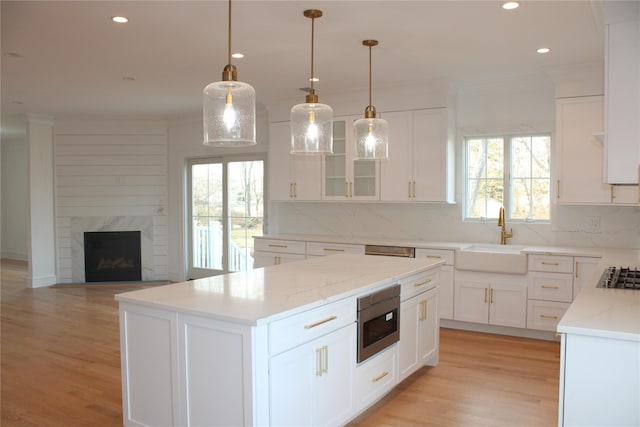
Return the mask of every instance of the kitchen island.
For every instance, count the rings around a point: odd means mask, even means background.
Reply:
[[[559,426],[640,426],[640,290],[630,289],[609,289],[596,286],[604,269],[610,266],[640,268],[639,251],[626,251],[618,253],[610,251],[600,262],[587,286],[582,289],[559,323],[557,329],[561,336],[561,356],[559,418]]]
[[[124,425],[132,426],[153,425],[339,425],[352,419],[391,390],[398,382],[422,366],[438,364],[437,284],[440,261],[343,254],[313,259],[119,294],[120,318]],[[396,284],[401,284],[400,341],[361,363],[356,362],[357,327],[356,298]]]

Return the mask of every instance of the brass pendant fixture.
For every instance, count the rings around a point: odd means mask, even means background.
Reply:
[[[371,48],[378,45],[378,40],[365,40],[361,43],[369,49],[369,104],[365,110],[365,118],[354,121],[355,135],[355,160],[388,160],[388,125],[387,121],[380,118],[376,118],[376,111],[371,101],[372,85],[372,55]]]
[[[315,80],[314,71],[314,45],[315,19],[322,17],[322,11],[314,9],[304,10],[304,16],[311,19],[312,23],[311,42],[311,74],[310,79],[311,87],[306,97],[305,103],[294,106],[291,111],[291,154],[315,154],[332,153],[333,137],[333,112],[330,106],[318,102],[318,97],[315,92],[314,85]]]
[[[222,80],[206,86],[203,92],[203,105],[204,145],[226,147],[242,147],[256,144],[256,133],[255,90],[251,85],[237,81],[237,67],[231,63],[231,0],[228,1],[228,63],[224,68],[222,75]]]

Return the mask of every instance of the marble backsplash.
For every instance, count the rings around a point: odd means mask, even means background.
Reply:
[[[499,230],[495,221],[462,221],[461,205],[421,204],[345,203],[307,202],[272,202],[268,230],[269,234],[311,234],[365,237],[380,237],[424,241],[443,241],[485,243],[500,243]],[[522,245],[628,248],[640,249],[640,207],[628,206],[560,206],[554,205],[552,209],[552,219],[551,223],[507,222],[507,228],[513,228],[514,237],[508,243]]]
[[[72,217],[70,220],[70,226],[71,264],[72,282],[77,283],[85,283],[84,246],[84,232],[91,231],[141,231],[142,281],[154,280],[153,239],[153,218],[149,216],[116,216],[114,217]]]

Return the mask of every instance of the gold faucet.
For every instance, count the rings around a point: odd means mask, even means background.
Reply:
[[[513,232],[512,227],[509,232],[506,232],[505,227],[505,218],[504,207],[501,207],[499,212],[498,225],[501,229],[501,239],[500,243],[501,245],[505,245],[507,243],[506,240],[513,237]]]

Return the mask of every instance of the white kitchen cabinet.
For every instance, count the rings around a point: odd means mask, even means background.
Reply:
[[[640,426],[640,389],[638,385],[640,376],[640,341],[616,339],[606,337],[571,334],[562,334],[561,342],[559,414],[559,426],[571,427],[586,426]]]
[[[403,380],[424,365],[436,365],[438,361],[439,322],[438,311],[438,288],[433,288],[401,302],[400,328],[399,363],[399,379]]]
[[[497,275],[473,272],[457,272],[455,288],[454,320],[494,325],[524,328],[526,324],[527,292],[525,275]]]
[[[605,84],[606,107],[605,132],[606,155],[605,160],[606,182],[613,184],[639,184],[640,152],[640,4],[636,2],[616,2],[610,1],[606,3]]]
[[[120,319],[121,331],[126,331],[126,334],[121,333],[120,340],[122,375],[123,388],[126,392],[123,397],[123,414],[124,424],[128,426],[179,425],[181,420],[179,408],[180,402],[179,390],[176,386],[179,382],[179,370],[177,314],[145,307],[120,303]]]
[[[321,199],[321,156],[317,155],[299,155],[291,156],[290,151],[291,147],[290,122],[270,123],[269,162],[269,196],[271,200],[301,200],[312,201]]]
[[[356,341],[357,325],[352,324],[270,358],[269,366],[270,424],[276,426],[330,426],[340,424],[355,413],[355,379]]]
[[[385,201],[454,202],[454,142],[450,130],[451,122],[449,117],[450,113],[447,108],[432,109],[401,112],[385,113],[381,116],[389,122],[389,160],[381,162],[380,200]]]
[[[356,366],[356,388],[357,410],[359,412],[363,410],[382,397],[394,387],[398,382],[398,345],[393,345]]]
[[[306,259],[306,243],[303,241],[274,239],[254,238],[254,269],[271,265],[276,265]]]
[[[424,258],[436,260],[442,260],[446,262],[441,267],[438,276],[439,295],[438,297],[439,315],[440,319],[453,319],[454,297],[454,264],[455,250],[450,250],[423,248],[416,248],[415,255],[416,258]]]
[[[564,204],[607,204],[611,202],[611,190],[609,185],[605,183],[604,168],[603,169],[604,149],[602,139],[596,136],[604,131],[604,99],[601,95],[585,97],[557,99],[556,104],[556,177],[557,181],[556,196],[557,203]]]
[[[594,275],[597,274],[596,267],[601,258],[599,257],[574,257],[574,268],[573,291],[573,298],[575,298],[583,287],[585,283],[592,280]]]
[[[335,119],[333,123],[333,153],[322,155],[322,199],[327,200],[379,200],[380,176],[380,161],[366,160],[353,160],[355,154],[353,122],[361,116],[349,116]]]
[[[611,203],[615,205],[640,205],[640,185],[611,185]],[[639,175],[638,179],[640,182],[640,166],[639,169]]]
[[[346,253],[361,254],[365,254],[365,246],[357,244],[336,243],[314,242],[306,242],[306,253],[307,257],[319,256],[323,256]]]
[[[527,328],[539,330],[555,331],[558,323],[568,308],[574,297],[574,257],[569,256],[530,254],[528,261],[528,271],[529,284],[527,310]],[[580,268],[576,262],[576,269]]]

